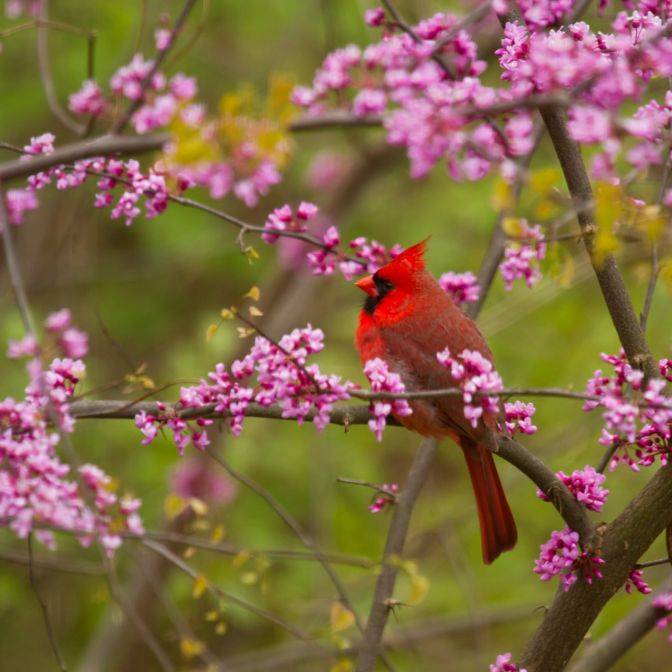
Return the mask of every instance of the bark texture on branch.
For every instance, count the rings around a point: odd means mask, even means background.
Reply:
[[[593,192],[578,143],[570,137],[567,127],[565,111],[556,105],[539,108],[551,139],[575,207],[584,242],[610,315],[622,345],[631,364],[643,370],[647,377],[655,377],[657,373],[655,365],[630,296],[613,255],[609,254],[599,264],[594,252],[593,239],[596,227],[593,209],[585,206],[593,201]]]
[[[362,640],[356,666],[356,672],[372,672],[375,668],[377,660],[381,652],[383,634],[392,606],[388,600],[392,596],[399,567],[394,561],[402,555],[413,509],[422,488],[429,474],[438,446],[437,440],[429,438],[423,440],[413,462],[405,484],[396,501],[383,556],[383,565],[377,580],[370,612]]]
[[[606,604],[624,584],[632,567],[660,534],[672,521],[672,464],[660,469],[639,494],[615,520],[607,526],[602,537],[603,578],[590,584],[578,580],[567,592],[559,591],[536,632],[529,643],[520,663],[529,672],[560,672],[564,669],[594,621]]]
[[[569,668],[569,672],[606,672],[630,649],[647,634],[653,629],[657,621],[665,613],[663,609],[658,608],[653,605],[654,596],[650,595],[600,639],[589,645],[584,654],[576,663]],[[672,581],[668,580],[661,592],[665,592],[672,588]]]

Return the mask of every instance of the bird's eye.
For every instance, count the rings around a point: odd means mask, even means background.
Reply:
[[[380,296],[381,298],[386,294],[391,291],[394,287],[393,283],[383,278],[374,276],[374,280]]]

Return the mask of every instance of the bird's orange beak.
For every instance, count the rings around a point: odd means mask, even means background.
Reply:
[[[370,296],[375,297],[377,293],[375,283],[371,274],[362,278],[354,284],[363,291]]]

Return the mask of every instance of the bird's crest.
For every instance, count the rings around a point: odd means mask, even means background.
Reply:
[[[403,270],[407,272],[421,271],[425,269],[425,263],[424,256],[429,238],[428,237],[412,246],[407,249],[392,260],[387,266],[392,272],[396,269]]]

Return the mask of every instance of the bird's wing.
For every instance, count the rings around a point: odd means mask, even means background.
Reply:
[[[394,370],[399,372],[408,390],[427,390],[457,387],[458,383],[447,369],[438,362],[436,354],[448,347],[452,355],[457,355],[465,349],[477,350],[491,361],[492,355],[474,322],[458,309],[454,308],[429,320],[418,321],[410,319],[392,329],[381,329],[380,333],[386,345],[387,359]],[[447,396],[423,401],[434,406],[437,412],[435,416],[438,422],[462,435],[478,441],[486,431],[484,427],[473,428],[464,415],[464,404],[461,396]],[[494,418],[485,418],[490,430],[494,424]]]

